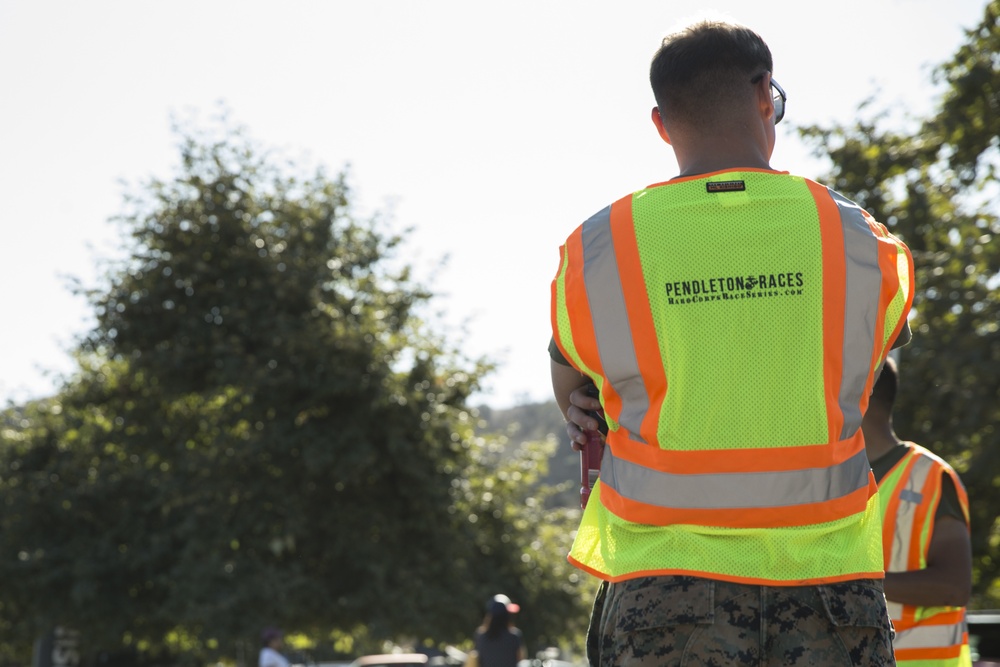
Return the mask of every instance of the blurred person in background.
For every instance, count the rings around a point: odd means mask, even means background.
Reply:
[[[259,656],[258,667],[290,667],[290,663],[281,652],[284,645],[283,638],[284,634],[280,629],[273,627],[267,627],[261,632],[262,647]]]
[[[519,606],[511,602],[506,596],[498,595],[487,602],[487,612],[482,625],[474,633],[474,650],[477,655],[479,667],[516,667],[517,663],[525,658],[525,649],[521,630],[513,626],[512,613],[519,611]]]

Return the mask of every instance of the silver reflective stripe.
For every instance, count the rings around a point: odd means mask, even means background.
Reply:
[[[882,283],[882,274],[878,261],[878,240],[869,227],[858,205],[832,190],[831,194],[840,212],[844,240],[846,291],[844,319],[844,340],[841,384],[839,394],[839,405],[844,418],[840,439],[845,440],[854,435],[861,426],[862,417],[860,407],[863,389],[866,384],[875,347],[876,323],[880,316],[879,301]]]
[[[644,442],[638,434],[649,407],[649,398],[637,363],[610,226],[610,205],[585,222],[582,229],[582,240],[584,264],[583,271],[600,361],[605,376],[622,399],[623,409],[617,421],[631,436],[632,441]]]
[[[897,633],[893,641],[893,649],[940,648],[961,645],[964,641],[965,622],[948,625],[924,625],[911,628]]]
[[[907,502],[899,502],[894,521],[893,540],[887,571],[894,572],[900,572],[909,570],[909,560],[910,546],[915,536],[919,537],[923,527],[916,525],[917,512],[920,506]],[[919,494],[925,485],[929,473],[933,466],[933,462],[930,458],[917,454],[907,454],[916,457],[905,480],[901,481],[892,491],[901,496],[905,494]],[[891,618],[900,618],[897,614]],[[904,463],[908,459],[904,459],[900,464]]]
[[[865,451],[860,451],[845,461],[830,467],[770,472],[688,474],[661,472],[615,457],[611,448],[607,448],[602,461],[601,482],[627,499],[659,507],[679,509],[744,509],[792,506],[826,501],[844,496],[868,486],[870,466]],[[720,450],[719,455],[724,456],[726,452]]]
[[[901,603],[892,602],[887,600],[887,612],[890,618],[894,620],[900,619],[902,617],[903,607]]]

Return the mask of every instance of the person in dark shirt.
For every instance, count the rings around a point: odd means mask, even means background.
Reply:
[[[515,667],[519,661],[524,659],[524,649],[522,632],[517,628],[512,626],[510,611],[505,603],[494,598],[487,603],[487,614],[482,626],[475,631],[474,644],[478,659],[479,667]]]

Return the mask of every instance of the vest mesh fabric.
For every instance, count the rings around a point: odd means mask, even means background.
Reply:
[[[763,583],[777,585],[797,585],[881,576],[882,547],[880,518],[877,497],[870,498],[862,513],[836,521],[806,527],[743,529],[688,525],[650,526],[631,523],[616,516],[600,503],[600,484],[598,480],[585,511],[571,553],[573,561],[600,577],[615,580],[650,574],[686,574],[746,583]]]
[[[656,412],[656,446],[667,451],[694,452],[760,449],[763,458],[769,448],[827,444],[838,430],[829,420],[828,354],[824,344],[824,244],[814,185],[801,178],[768,172],[740,171],[654,186],[631,196],[631,220],[604,215],[610,225],[632,224],[648,302],[663,370],[663,386],[644,382],[649,404]],[[877,496],[861,497],[838,519],[782,528],[679,524],[647,525],[618,517],[602,503],[599,481],[582,519],[570,557],[575,564],[606,579],[616,580],[647,574],[692,574],[736,581],[796,585],[881,576],[882,567],[881,523]],[[568,270],[565,256],[553,288],[553,311],[558,343],[569,360],[601,386],[605,378],[591,370],[574,345],[574,327],[585,326],[568,310],[566,290],[586,290]],[[886,320],[884,347],[906,305],[906,295],[894,298]],[[743,181],[744,191],[707,192],[709,180]],[[636,437],[619,429],[610,410],[611,440]],[[635,353],[649,363],[648,348]]]
[[[802,180],[782,175],[739,173],[725,176],[747,181],[748,192],[708,194],[702,179],[649,189],[632,199],[634,224],[649,299],[667,373],[667,386],[682,389],[667,392],[659,423],[659,446],[671,450],[752,448],[805,445],[827,441],[823,371],[822,320],[822,256],[817,209]]]

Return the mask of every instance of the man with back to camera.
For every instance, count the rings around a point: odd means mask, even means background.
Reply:
[[[963,667],[971,665],[965,611],[971,592],[972,572],[968,496],[955,470],[941,458],[915,443],[900,441],[894,430],[892,416],[898,384],[896,363],[890,358],[886,362],[873,390],[862,424],[868,456],[878,485],[883,522],[883,545],[886,574],[884,585],[889,613],[896,631],[893,644],[897,664],[925,667]]]
[[[665,38],[650,65],[650,79],[657,105],[651,117],[660,137],[673,147],[680,171],[677,177],[626,196],[594,215],[567,238],[552,287],[552,378],[554,394],[577,448],[597,422],[583,411],[602,407],[610,427],[599,478],[584,512],[568,559],[603,580],[591,621],[588,656],[592,665],[893,665],[890,625],[884,599],[881,530],[876,486],[865,453],[861,422],[874,379],[890,348],[910,339],[906,318],[912,302],[913,267],[908,248],[852,201],[810,180],[770,169],[776,124],[784,115],[785,93],[772,78],[772,57],[765,42],[747,27],[703,21]],[[593,381],[601,399],[587,398],[585,387]]]

